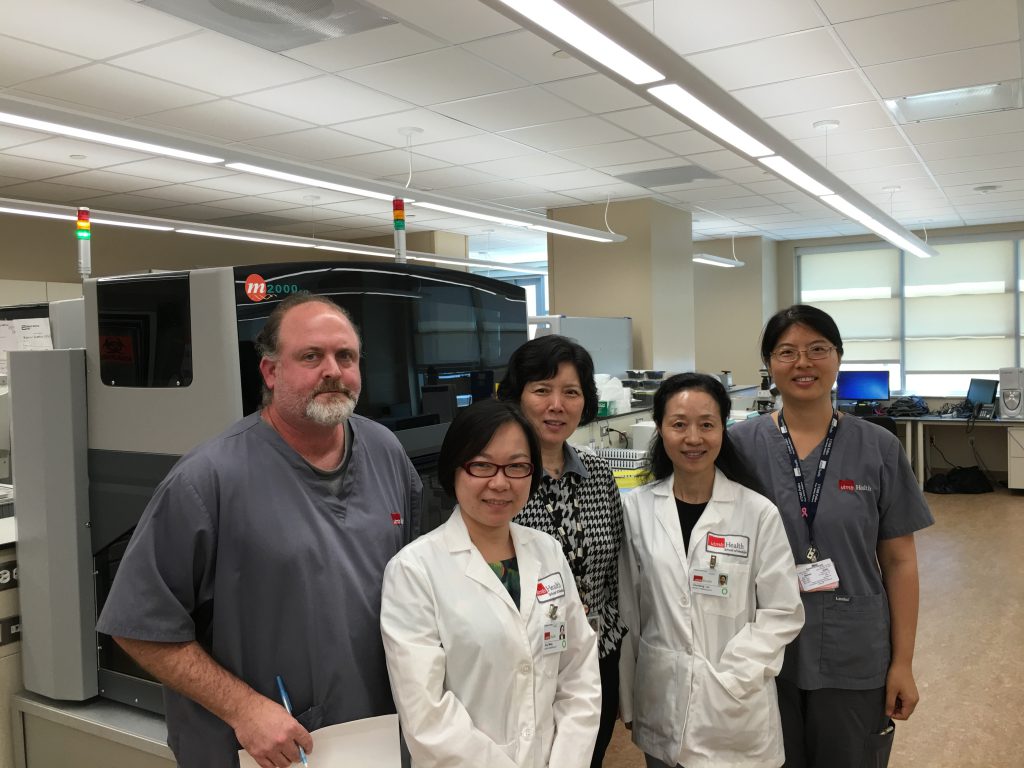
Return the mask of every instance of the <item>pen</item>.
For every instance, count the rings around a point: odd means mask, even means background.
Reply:
[[[291,703],[280,675],[276,676],[276,680],[283,706],[290,716],[292,713]],[[302,747],[298,746],[300,758],[303,765],[308,767],[307,757]]]

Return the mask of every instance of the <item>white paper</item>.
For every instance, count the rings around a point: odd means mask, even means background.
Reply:
[[[837,589],[839,584],[839,578],[832,560],[828,558],[821,561],[805,564],[797,564],[796,568],[801,590],[803,592],[829,591]]]
[[[0,321],[0,376],[6,377],[8,373],[8,365],[7,352],[17,350],[45,350],[52,349],[52,341],[49,322],[49,318],[28,318],[26,319]]]
[[[328,726],[313,731],[314,751],[307,756],[309,768],[401,768],[399,738],[398,715],[386,715]],[[258,764],[245,750],[239,750],[240,768],[258,768]]]

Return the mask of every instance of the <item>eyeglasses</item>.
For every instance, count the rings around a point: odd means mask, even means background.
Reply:
[[[795,363],[799,358],[801,353],[804,353],[809,360],[817,360],[827,358],[836,347],[832,345],[816,344],[804,349],[800,349],[789,347],[777,350],[772,352],[771,356],[781,363]]]
[[[463,464],[462,468],[471,476],[481,478],[495,477],[500,469],[508,479],[521,479],[529,477],[534,473],[534,464],[527,462],[518,462],[503,465],[487,462],[474,461]]]

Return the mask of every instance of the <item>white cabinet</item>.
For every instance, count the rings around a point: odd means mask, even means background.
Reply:
[[[1011,427],[1007,428],[1008,454],[1008,487],[1012,489],[1024,489],[1024,426],[1019,427]]]

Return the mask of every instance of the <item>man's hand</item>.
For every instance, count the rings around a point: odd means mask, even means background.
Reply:
[[[913,712],[919,700],[919,694],[909,665],[892,664],[889,669],[886,682],[886,698],[885,707],[886,715],[895,720],[907,720]]]
[[[311,735],[280,704],[254,692],[231,719],[230,723],[240,744],[262,768],[284,768],[300,761],[298,746],[302,747],[308,755],[313,752],[313,741]]]

